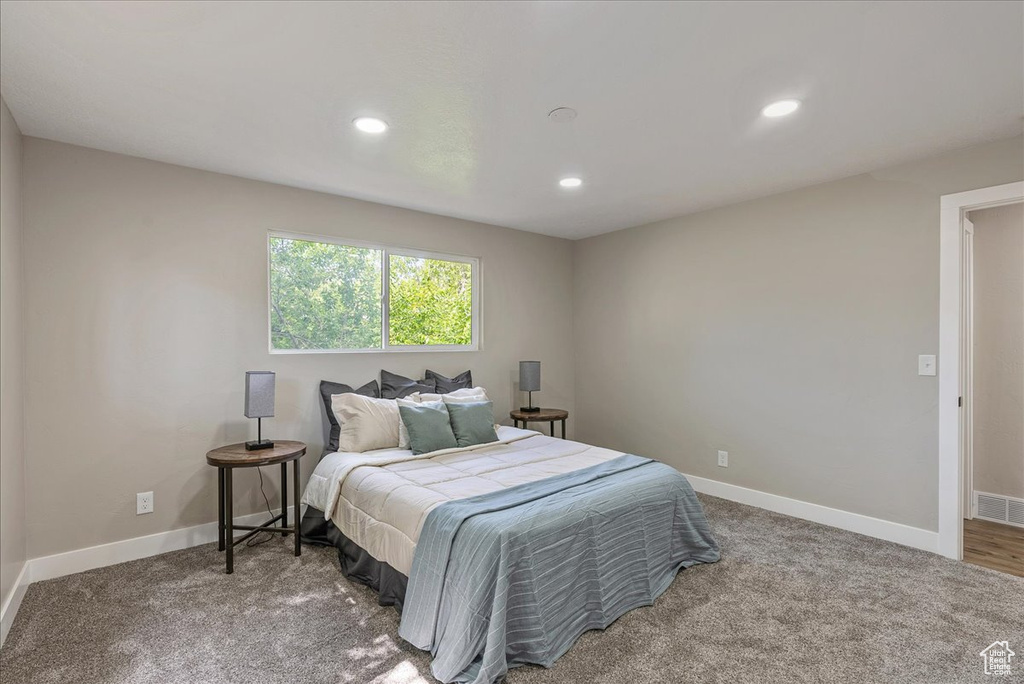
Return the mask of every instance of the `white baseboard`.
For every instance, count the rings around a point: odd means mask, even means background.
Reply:
[[[789,498],[718,481],[691,475],[686,475],[694,489],[699,492],[764,509],[927,551],[937,553],[939,548],[939,536],[936,532]]]
[[[33,559],[29,561],[31,565],[31,581],[36,582],[147,557],[217,541],[217,522],[213,522],[100,545]],[[234,518],[236,525],[257,525],[267,519],[267,512],[262,512]],[[294,506],[289,506],[289,521],[293,520]],[[274,509],[274,515],[280,514],[280,509]],[[235,536],[245,534],[244,530]]]
[[[1,645],[6,637],[26,590],[31,583],[170,552],[217,541],[217,522],[212,522],[193,526],[27,560],[15,587],[4,604],[0,621],[2,628]],[[234,518],[235,525],[259,525],[267,519],[267,512],[261,512]],[[295,506],[289,506],[289,521],[294,520]],[[281,509],[273,509],[273,514],[278,515]],[[236,537],[248,532],[239,530]]]
[[[0,608],[0,647],[4,643],[30,582],[30,561],[25,561],[11,590]]]

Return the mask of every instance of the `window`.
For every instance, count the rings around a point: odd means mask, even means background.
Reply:
[[[270,348],[272,352],[471,350],[477,348],[479,261],[472,258],[330,241],[326,239],[271,233],[269,240],[270,296]]]
[[[389,340],[391,345],[470,345],[472,341],[472,264],[465,262],[389,254]]]

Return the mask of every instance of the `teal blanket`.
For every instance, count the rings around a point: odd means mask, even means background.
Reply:
[[[406,641],[433,654],[432,672],[439,681],[484,684],[500,681],[509,668],[528,663],[550,666],[587,630],[606,627],[628,610],[650,604],[667,589],[680,568],[719,560],[719,551],[701,507],[687,479],[671,467],[638,456],[626,455],[602,464],[485,495],[446,503],[431,511],[420,534],[410,576],[399,632]]]

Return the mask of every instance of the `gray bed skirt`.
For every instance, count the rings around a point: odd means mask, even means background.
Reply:
[[[338,550],[339,560],[342,573],[348,579],[365,585],[377,592],[379,605],[393,605],[401,614],[409,578],[386,563],[378,561],[361,547],[341,533],[331,520],[326,520],[323,512],[309,505],[301,521],[302,543],[324,546],[333,546]]]

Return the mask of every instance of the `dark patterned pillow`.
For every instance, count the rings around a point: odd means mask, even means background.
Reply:
[[[415,392],[436,393],[435,382],[431,379],[415,380],[383,370],[381,370],[381,397],[387,399],[396,399],[405,397]]]
[[[326,448],[328,452],[336,452],[338,448],[338,443],[340,432],[340,425],[334,413],[332,406],[332,395],[348,393],[354,393],[368,397],[379,398],[380,394],[377,381],[373,380],[356,389],[345,384],[322,380],[320,384],[320,392],[330,426],[330,433],[329,442]]]
[[[458,389],[473,387],[471,372],[472,371],[468,370],[452,378],[447,377],[431,370],[427,370],[425,376],[428,381],[433,380],[436,386],[436,393],[441,394],[449,393]]]

